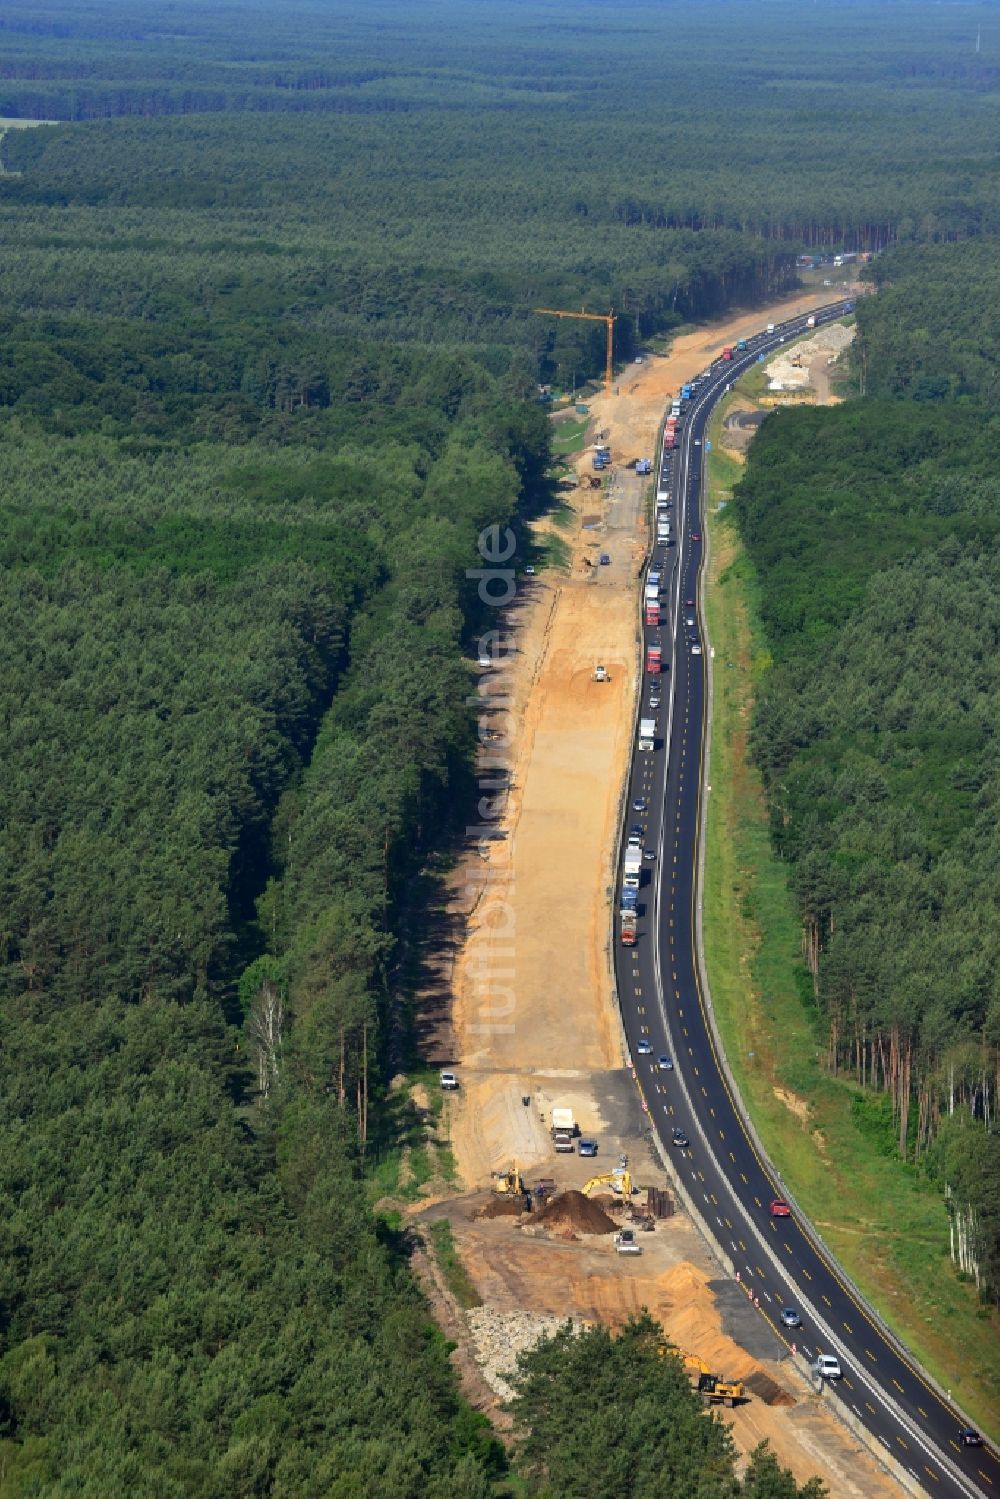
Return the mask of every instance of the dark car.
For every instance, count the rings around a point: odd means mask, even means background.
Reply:
[[[980,1433],[975,1429],[970,1427],[962,1429],[958,1435],[959,1440],[962,1445],[968,1447],[979,1447],[983,1445],[983,1439]]]
[[[640,813],[645,813],[647,810],[647,802],[645,797],[640,796],[634,800],[632,806],[634,811]]]
[[[601,553],[599,560],[601,566],[610,565],[611,560],[610,555],[606,553]]]
[[[639,824],[634,824],[630,827],[629,834],[629,838],[637,838],[641,841],[643,837],[643,827]]]
[[[672,1132],[672,1144],[677,1147],[688,1147],[690,1143],[689,1139],[682,1129],[675,1127]]]
[[[581,1157],[595,1157],[598,1152],[598,1146],[596,1141],[589,1139],[580,1139],[578,1146],[578,1152]]]

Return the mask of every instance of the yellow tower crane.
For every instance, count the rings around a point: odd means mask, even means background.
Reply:
[[[582,310],[577,312],[538,307],[533,309],[536,314],[553,316],[563,318],[591,320],[606,323],[606,358],[605,385],[606,393],[610,394],[613,376],[613,330],[616,317],[613,311],[608,314],[593,314]]]

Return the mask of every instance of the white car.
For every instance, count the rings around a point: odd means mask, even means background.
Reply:
[[[827,1380],[835,1380],[842,1378],[842,1371],[839,1361],[835,1356],[828,1354],[821,1354],[816,1359],[811,1367],[813,1373],[817,1378]]]
[[[440,1087],[445,1091],[457,1091],[459,1088],[459,1081],[455,1073],[448,1070],[442,1070],[439,1074],[439,1079]]]
[[[698,643],[694,643],[691,648],[691,654],[695,656],[700,656],[702,653],[702,646]]]

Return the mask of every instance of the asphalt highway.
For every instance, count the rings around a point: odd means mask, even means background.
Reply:
[[[713,405],[737,376],[787,337],[807,331],[804,316],[758,336],[731,362],[716,361],[683,410],[678,450],[658,455],[658,492],[668,491],[673,546],[656,545],[650,565],[661,572],[661,626],[644,625],[641,717],[651,716],[650,689],[656,684],[662,695],[654,752],[634,751],[623,842],[634,825],[642,828],[643,847],[656,852],[644,865],[636,946],[623,947],[616,916],[615,955],[619,996],[631,1057],[649,1117],[710,1233],[753,1300],[785,1343],[810,1364],[821,1353],[837,1356],[843,1378],[823,1383],[823,1398],[839,1403],[874,1436],[877,1445],[925,1493],[942,1496],[1000,1495],[1000,1460],[991,1447],[963,1447],[958,1435],[966,1423],[958,1410],[929,1382],[847,1280],[793,1204],[790,1216],[772,1216],[770,1203],[787,1195],[777,1174],[756,1148],[715,1047],[697,964],[698,855],[704,778],[708,659],[699,604],[702,562],[702,444]],[[645,672],[646,646],[660,643],[668,668],[658,677]],[[798,1312],[802,1325],[790,1330],[780,1322],[785,1307]],[[818,313],[817,325],[843,315],[842,303]],[[672,1145],[672,1130],[679,1129],[690,1144]]]

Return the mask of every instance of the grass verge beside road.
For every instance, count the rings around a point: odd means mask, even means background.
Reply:
[[[948,1255],[948,1220],[940,1190],[885,1148],[881,1095],[865,1094],[849,1079],[831,1077],[825,1069],[823,1035],[809,974],[802,962],[800,928],[784,865],[773,856],[761,779],[747,757],[752,701],[771,665],[758,614],[756,577],[731,516],[719,512],[743,466],[720,448],[724,410],[741,397],[740,387],[718,408],[711,424],[706,522],[712,543],[704,602],[708,632],[714,651],[714,694],[704,900],[705,955],[715,1013],[733,1074],[765,1147],[802,1207],[846,1270],[920,1361],[984,1429],[996,1436],[1000,1427],[1000,1367],[995,1359],[1000,1318],[979,1303],[973,1287],[960,1281]]]

